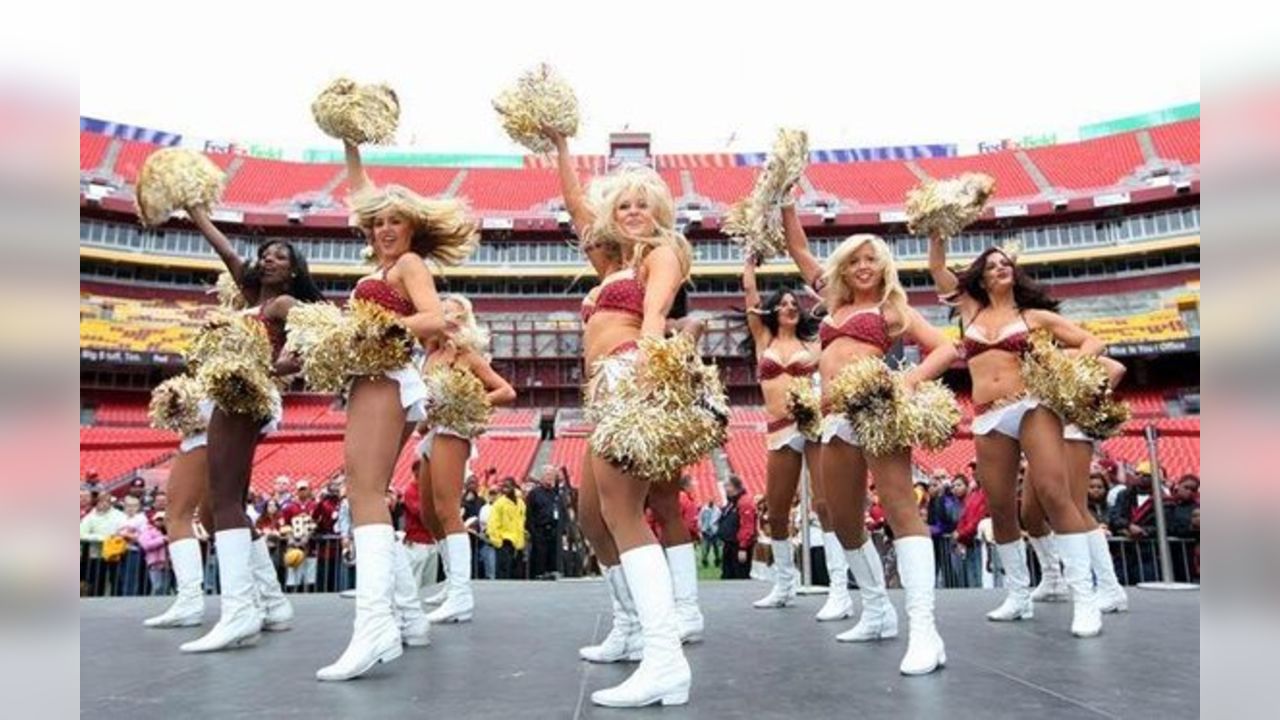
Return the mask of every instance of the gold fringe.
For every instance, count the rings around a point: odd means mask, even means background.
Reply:
[[[544,128],[551,128],[568,138],[577,134],[580,120],[577,98],[572,89],[550,66],[544,63],[524,72],[519,78],[514,88],[503,91],[493,101],[493,107],[501,117],[503,129],[513,141],[536,153],[544,153],[554,150],[553,144],[545,137]]]
[[[392,144],[399,120],[400,106],[396,94],[387,84],[363,85],[347,78],[338,78],[330,83],[316,98],[311,105],[312,114],[319,128],[329,136],[358,145],[367,144]]]
[[[158,429],[174,431],[185,437],[206,430],[205,423],[201,416],[198,404],[204,395],[201,383],[195,378],[188,375],[177,375],[166,380],[158,385],[152,392],[148,410],[151,426]]]
[[[957,177],[940,181],[927,181],[907,193],[906,206],[908,230],[915,235],[953,237],[979,217],[995,189],[995,182],[992,177],[979,173],[966,173]]]
[[[808,142],[806,132],[798,130],[780,129],[771,152],[749,195],[732,206],[722,219],[720,228],[724,234],[743,244],[744,252],[765,260],[785,253],[785,236],[779,206],[799,180],[808,164]]]
[[[726,395],[716,366],[703,363],[691,338],[681,334],[669,339],[642,338],[640,344],[643,365],[634,373],[621,379],[608,397],[602,399],[592,414],[599,419],[590,441],[593,451],[641,480],[660,482],[678,481],[681,470],[699,460],[725,441],[729,415]]]
[[[164,148],[151,153],[146,159],[138,175],[135,193],[135,201],[140,221],[148,227],[163,224],[175,210],[197,207],[211,209],[219,202],[225,178],[224,173],[207,157],[194,151],[181,148]]]
[[[447,428],[462,435],[473,438],[483,433],[488,425],[492,410],[484,385],[475,374],[467,370],[447,365],[437,365],[428,369],[424,376],[424,381],[427,387],[427,424],[432,427]]]
[[[796,377],[791,380],[787,389],[787,412],[796,421],[798,429],[809,441],[817,441],[821,435],[821,410],[819,394],[810,378]]]
[[[235,311],[244,309],[248,307],[248,303],[241,290],[229,272],[223,270],[218,276],[215,286],[212,291],[216,296],[220,307],[225,310]]]
[[[362,300],[353,300],[348,305],[349,343],[351,358],[351,373],[357,375],[377,375],[403,367],[410,361],[413,339],[400,317],[376,303]]]
[[[301,372],[308,387],[319,392],[339,392],[345,384],[349,375],[350,361],[346,332],[348,328],[341,308],[327,303],[304,303],[293,306],[286,321],[286,342],[284,348],[285,353],[295,355],[301,360]]]
[[[1022,363],[1022,377],[1027,391],[1059,415],[1065,424],[1075,424],[1088,436],[1097,439],[1108,437],[1118,432],[1131,415],[1127,405],[1115,398],[1106,369],[1097,358],[1090,356],[1070,357],[1059,348],[1051,332],[1045,329],[1033,331],[1030,340],[1031,349],[1024,357]]]
[[[224,412],[243,415],[264,421],[272,416],[276,407],[276,388],[266,366],[252,359],[230,356],[218,356],[201,365],[197,375],[206,395],[216,403]]]

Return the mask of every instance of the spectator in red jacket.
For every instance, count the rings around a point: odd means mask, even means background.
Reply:
[[[952,481],[952,494],[962,500],[962,506],[954,531],[954,541],[951,546],[950,559],[955,587],[981,587],[982,566],[981,562],[982,550],[977,541],[977,524],[988,515],[986,492],[978,485],[967,480],[964,475],[957,474]]]
[[[742,480],[736,476],[731,476],[729,480],[726,504],[719,522],[719,534],[724,545],[722,579],[748,579],[750,571],[750,562],[757,539],[757,516],[755,504],[752,499],[746,492]]]
[[[417,581],[420,597],[424,597],[433,593],[437,581],[439,557],[437,550],[436,539],[423,521],[421,500],[419,487],[416,481],[406,485],[403,495],[404,512],[403,519],[405,536],[404,540],[415,579]],[[413,476],[417,477],[416,470]]]
[[[340,577],[345,568],[341,555],[341,546],[336,525],[342,501],[342,481],[339,477],[329,480],[317,499],[311,499],[311,491],[307,489],[304,497],[302,493],[302,483],[299,483],[299,501],[309,508],[309,513],[315,523],[314,540],[315,546],[314,551],[317,564],[318,580],[321,591],[337,591]]]

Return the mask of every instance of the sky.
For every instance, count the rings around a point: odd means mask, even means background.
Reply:
[[[293,148],[332,146],[311,120],[309,102],[328,81],[340,75],[393,85],[402,101],[400,145],[440,152],[521,153],[502,131],[489,101],[524,69],[545,60],[569,80],[578,94],[584,121],[574,149],[584,153],[606,152],[608,132],[626,129],[652,132],[655,153],[766,150],[777,126],[805,128],[814,149],[939,142],[965,143],[1042,133],[1200,100],[1199,6],[1180,0],[1164,2],[977,3],[739,2],[423,2],[274,3],[228,0],[217,3],[132,3],[128,11],[103,12],[104,5],[82,6],[80,114],[206,138]],[[110,52],[84,53],[101,42]]]

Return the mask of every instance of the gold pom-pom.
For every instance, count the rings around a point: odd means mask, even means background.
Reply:
[[[1095,356],[1072,357],[1058,347],[1051,332],[1044,329],[1033,331],[1030,340],[1031,349],[1022,360],[1022,377],[1027,391],[1060,416],[1064,423],[1077,425],[1089,437],[1100,439],[1114,435],[1129,418],[1129,408],[1114,397],[1107,370]]]
[[[144,225],[157,226],[165,222],[173,211],[193,207],[211,208],[218,203],[226,176],[209,158],[197,152],[180,148],[164,148],[151,153],[146,159],[138,175],[135,198],[139,218]]]
[[[184,436],[191,435],[205,430],[205,424],[199,409],[199,403],[203,396],[202,385],[197,379],[188,375],[177,375],[159,384],[152,392],[148,413],[152,428],[175,431]]]
[[[189,367],[196,368],[218,357],[250,359],[270,369],[273,360],[271,344],[262,322],[253,317],[219,310],[214,312],[196,334],[186,352],[186,361]]]
[[[284,351],[299,358],[301,362],[301,372],[308,387],[319,392],[339,392],[346,383],[350,368],[349,344],[347,337],[348,326],[341,309],[328,303],[304,303],[293,306],[286,320],[286,340]]]
[[[319,128],[328,135],[357,145],[366,144],[389,144],[393,142],[400,115],[400,105],[395,92],[386,84],[375,84],[363,85],[347,78],[338,78],[329,84],[317,97],[311,105],[312,114]]]
[[[230,273],[225,271],[217,276],[216,284],[210,292],[216,295],[220,307],[230,311],[240,310],[248,307],[248,303],[241,290]]]
[[[200,365],[197,377],[206,395],[218,405],[224,412],[242,415],[264,421],[272,416],[276,409],[278,394],[272,378],[264,365],[251,359],[232,356],[218,356]]]
[[[852,420],[858,415],[874,408],[878,408],[891,401],[895,390],[891,371],[881,358],[873,357],[866,357],[846,365],[831,383],[827,391],[830,404]]]
[[[796,421],[798,429],[808,439],[812,441],[817,440],[821,434],[821,411],[819,394],[812,381],[808,378],[796,377],[791,380],[787,388],[787,412]]]
[[[808,140],[805,131],[780,129],[771,153],[748,196],[733,205],[721,220],[721,229],[727,236],[742,243],[746,252],[763,260],[785,253],[785,236],[779,206],[799,180],[808,162]]]
[[[962,415],[953,393],[935,380],[919,383],[913,392],[908,392],[904,382],[907,369],[891,371],[881,358],[870,357],[861,359],[845,367],[831,384],[829,398],[833,406],[845,415],[852,425],[860,446],[869,455],[880,456],[915,447],[937,449],[946,445],[954,434]]]
[[[643,365],[639,372],[623,375],[607,397],[600,399],[592,414],[598,421],[590,440],[592,450],[643,481],[675,481],[683,468],[699,460],[725,441],[729,415],[726,395],[717,368],[702,362],[691,338],[681,334],[669,339],[644,338],[640,342]]]
[[[240,314],[217,313],[198,333],[187,353],[187,363],[195,372],[204,394],[226,412],[266,419],[272,415],[274,398],[278,397],[271,374],[273,356],[271,344],[264,325],[256,318]]]
[[[424,376],[424,381],[427,387],[427,424],[433,427],[447,428],[467,437],[474,437],[482,433],[488,425],[492,410],[484,385],[475,374],[467,370],[447,365],[437,365],[428,369]]]
[[[403,367],[410,361],[413,339],[401,318],[377,303],[361,300],[354,300],[349,303],[347,321],[349,327],[347,341],[349,345],[351,359],[350,372],[356,375],[377,375]]]
[[[906,203],[907,224],[910,233],[927,236],[953,237],[979,217],[995,188],[995,182],[992,177],[979,173],[965,173],[955,178],[939,181],[928,181],[908,192]]]
[[[513,141],[536,153],[549,152],[555,148],[544,134],[544,128],[551,128],[568,138],[577,134],[579,123],[578,101],[571,87],[547,64],[541,64],[521,74],[514,88],[503,91],[493,101],[493,107],[501,116],[503,128]]]
[[[926,381],[918,384],[913,392],[905,396],[905,401],[899,411],[898,429],[901,435],[899,442],[900,447],[911,447],[932,450],[941,450],[950,443],[961,421],[961,411],[953,392],[939,381]]]

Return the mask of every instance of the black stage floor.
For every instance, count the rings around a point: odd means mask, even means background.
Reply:
[[[705,642],[686,648],[695,681],[688,706],[637,711],[595,708],[589,692],[624,680],[632,665],[597,666],[578,661],[576,649],[608,632],[607,598],[599,582],[488,582],[476,583],[477,618],[470,624],[433,627],[431,647],[407,649],[401,658],[351,683],[315,682],[314,670],[336,658],[349,638],[353,602],[333,595],[295,596],[297,617],[293,631],[265,635],[256,647],[208,655],[183,655],[176,647],[202,629],[146,630],[139,623],[168,602],[161,598],[91,599],[81,601],[81,713],[88,718],[258,717],[359,718],[494,718],[661,717],[670,718],[961,718],[1158,717],[1164,720],[1200,715],[1199,593],[1130,590],[1131,612],[1106,617],[1102,637],[1080,641],[1069,636],[1070,605],[1038,604],[1035,620],[1009,624],[988,623],[982,613],[999,603],[1000,590],[938,591],[939,628],[947,644],[948,666],[932,676],[905,678],[896,671],[906,643],[900,591],[890,591],[903,622],[900,638],[871,645],[836,643],[832,636],[848,622],[818,624],[811,618],[824,596],[805,597],[786,610],[753,610],[748,604],[767,590],[757,581],[701,583],[700,589],[707,630]],[[208,623],[216,619],[217,599],[210,597]]]

